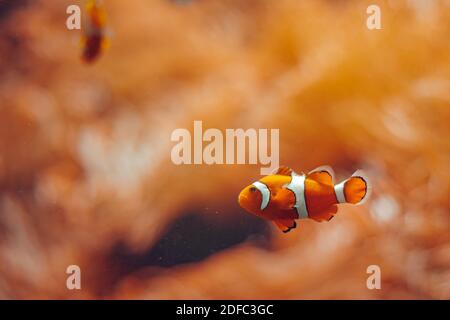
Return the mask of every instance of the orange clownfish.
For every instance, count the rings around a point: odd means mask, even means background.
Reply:
[[[106,37],[106,25],[107,17],[105,9],[99,0],[88,0],[86,3],[86,12],[87,16],[85,23],[84,33],[82,37],[82,44],[83,48],[82,53],[82,60],[87,63],[92,63],[99,57],[102,52],[108,45],[108,41]]]
[[[363,171],[358,170],[349,178],[338,184],[334,185],[334,174],[331,168],[327,166],[319,167],[306,174],[298,175],[289,168],[284,166],[277,169],[270,175],[266,176],[243,189],[239,194],[238,201],[242,208],[257,216],[274,222],[281,231],[288,232],[296,227],[296,219],[304,219],[309,218],[320,222],[332,220],[338,209],[337,204],[343,203],[360,204],[368,198],[370,187],[368,178]]]

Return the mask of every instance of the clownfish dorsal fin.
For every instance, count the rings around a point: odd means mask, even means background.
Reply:
[[[292,172],[293,173],[292,169],[286,166],[281,166],[274,170],[273,170],[271,174],[274,175],[280,175],[291,176]]]
[[[311,179],[326,185],[333,185],[334,183],[334,173],[333,169],[329,166],[321,166],[313,170],[308,173],[307,177]]]

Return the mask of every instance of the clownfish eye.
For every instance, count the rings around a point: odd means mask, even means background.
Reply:
[[[256,187],[251,187],[250,190],[251,192],[255,192],[256,191]]]

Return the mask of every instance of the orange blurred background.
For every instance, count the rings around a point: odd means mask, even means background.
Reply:
[[[450,299],[449,139],[450,103],[450,1],[392,1],[202,0],[180,1],[158,0],[104,0],[108,16],[110,47],[92,66],[81,62],[80,32],[66,30],[66,7],[74,3],[84,7],[83,1],[50,1],[0,0],[0,299],[179,299]],[[342,205],[335,219],[326,224],[300,220],[298,228],[285,235],[269,223],[247,214],[236,203],[238,192],[259,177],[259,165],[172,165],[170,133],[176,128],[191,128],[194,120],[202,120],[204,128],[280,128],[280,162],[301,173],[327,163],[333,167],[340,182],[358,168],[366,170],[373,181],[372,198],[363,206]],[[367,5],[379,4],[382,14],[382,30],[367,30]],[[67,266],[80,265],[82,290],[66,289]],[[381,267],[382,289],[370,291],[366,285],[368,265]]]

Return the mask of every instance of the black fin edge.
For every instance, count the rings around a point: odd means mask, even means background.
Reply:
[[[296,228],[297,226],[296,220],[295,222],[294,220],[294,225],[291,227],[287,227],[288,229],[282,231],[283,233],[287,233],[291,231],[291,230]]]

